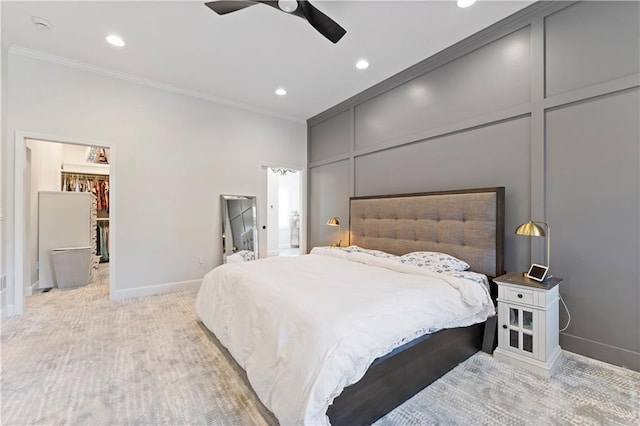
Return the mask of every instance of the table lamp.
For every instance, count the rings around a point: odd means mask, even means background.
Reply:
[[[340,221],[339,217],[332,217],[327,221],[327,225],[332,226],[338,226],[339,230],[338,229],[339,237],[341,234],[341,228]],[[338,240],[340,241],[336,244],[333,244],[333,246],[335,246],[339,247],[341,243],[341,240]]]
[[[546,237],[547,246],[546,249],[546,265],[550,270],[550,226],[545,222],[541,222],[529,221],[526,223],[524,223],[518,226],[515,231],[515,234],[519,235],[530,236],[537,236]],[[546,232],[545,229],[540,225],[544,225],[546,228]]]

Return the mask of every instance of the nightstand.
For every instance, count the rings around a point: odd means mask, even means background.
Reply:
[[[494,352],[495,359],[533,371],[549,378],[553,367],[560,355],[559,336],[559,285],[563,280],[557,277],[546,278],[543,283],[527,278],[521,273],[508,273],[493,279],[498,286],[498,346]]]

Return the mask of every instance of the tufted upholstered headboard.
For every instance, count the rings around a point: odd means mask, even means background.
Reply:
[[[245,250],[253,251],[254,249],[254,232],[253,228],[249,230],[242,233],[241,235],[242,249]]]
[[[366,248],[381,250],[394,254],[400,255],[415,251],[435,251],[449,254],[465,261],[471,266],[471,270],[493,277],[503,274],[504,202],[504,187],[463,190],[367,197],[351,197],[350,202],[350,244]]]

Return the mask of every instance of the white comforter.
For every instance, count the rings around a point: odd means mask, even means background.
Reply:
[[[345,387],[358,381],[376,358],[421,335],[438,329],[467,326],[484,320],[495,311],[486,287],[473,281],[435,273],[362,253],[348,253],[326,249],[315,249],[310,255],[295,257],[276,257],[239,264],[228,264],[217,267],[205,276],[196,301],[196,310],[201,319],[246,371],[249,380],[260,399],[275,415],[282,425],[328,425],[327,408]]]

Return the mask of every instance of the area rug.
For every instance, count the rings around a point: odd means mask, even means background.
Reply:
[[[1,424],[6,425],[45,424],[100,425],[275,425],[278,421],[260,402],[251,388],[244,373],[210,332],[200,324],[194,310],[195,292],[184,292],[112,302],[108,301],[108,287],[103,282],[72,290],[55,290],[28,297],[24,316],[4,321],[1,330]],[[524,370],[494,361],[490,355],[478,353],[379,421],[377,425],[570,425],[640,425],[640,374],[565,352],[556,367],[552,379],[546,379]]]

